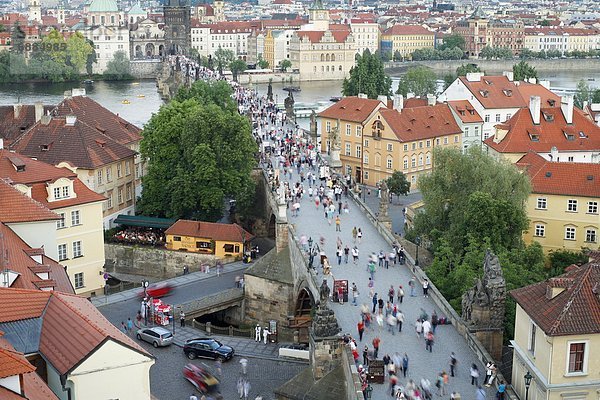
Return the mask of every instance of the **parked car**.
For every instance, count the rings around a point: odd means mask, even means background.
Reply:
[[[224,361],[231,359],[234,355],[234,349],[221,343],[216,340],[208,338],[199,338],[195,339],[191,339],[186,342],[183,349],[185,355],[192,360],[198,357]]]
[[[158,298],[163,297],[169,294],[173,291],[173,287],[168,283],[160,282],[153,284],[149,285],[146,289],[146,291],[142,290],[140,291],[139,295],[141,298],[146,297]]]
[[[136,335],[138,340],[142,340],[152,344],[155,348],[160,347],[168,346],[172,343],[173,339],[172,333],[168,330],[162,327],[152,327],[150,328],[143,328],[138,330]]]
[[[184,377],[191,383],[195,386],[198,391],[205,393],[209,392],[217,388],[219,383],[218,379],[206,370],[198,366],[189,363],[184,367],[183,372]]]

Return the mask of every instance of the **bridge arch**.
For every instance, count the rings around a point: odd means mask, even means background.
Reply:
[[[315,305],[314,299],[308,287],[304,286],[299,291],[296,297],[296,301],[295,305],[294,314],[295,317],[303,317],[310,316],[312,311]]]

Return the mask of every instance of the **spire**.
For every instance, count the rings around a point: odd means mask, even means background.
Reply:
[[[322,1],[323,0],[314,0],[312,4],[311,5],[310,9],[320,10],[324,9],[324,7]]]

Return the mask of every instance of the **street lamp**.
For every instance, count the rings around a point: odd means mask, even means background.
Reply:
[[[415,266],[419,266],[419,247],[421,243],[421,239],[420,236],[417,236],[415,239],[416,249],[416,253]]]
[[[365,389],[364,389],[366,397],[366,399],[371,399],[372,395],[373,388],[372,387],[369,383]]]
[[[527,372],[524,376],[526,393],[525,398],[525,400],[528,400],[528,394],[532,379],[533,378],[529,371],[527,371]]]

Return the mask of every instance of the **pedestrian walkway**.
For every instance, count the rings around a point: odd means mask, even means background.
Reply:
[[[106,305],[128,300],[138,297],[142,289],[140,286],[132,289],[116,293],[106,296],[96,296],[91,299],[93,305],[97,307],[101,307]],[[213,277],[217,275],[216,269],[213,267],[209,273],[200,272],[200,271],[187,274],[168,279],[160,282],[168,283],[174,287],[183,286],[187,284],[199,281]],[[223,273],[239,271],[247,268],[247,264],[243,264],[241,261],[224,265]]]
[[[476,387],[470,384],[470,368],[473,363],[477,364],[482,375],[485,370],[471,351],[465,340],[452,325],[439,325],[435,334],[435,341],[432,352],[426,351],[424,339],[415,333],[415,323],[421,314],[426,313],[430,316],[435,309],[439,317],[443,317],[432,300],[423,296],[420,282],[415,279],[416,285],[415,297],[410,297],[409,281],[413,276],[408,267],[392,263],[388,269],[379,266],[374,276],[374,291],[387,302],[390,284],[396,291],[401,284],[405,292],[403,303],[397,305],[405,317],[402,332],[388,330],[385,321],[382,328],[373,321],[371,329],[365,332],[362,342],[358,343],[358,349],[361,354],[365,344],[372,350],[372,341],[377,335],[381,340],[379,355],[379,360],[386,354],[392,355],[396,352],[409,355],[409,365],[407,378],[400,377],[400,384],[405,385],[408,379],[412,379],[418,384],[421,378],[429,379],[435,392],[436,376],[444,370],[450,375],[449,363],[451,351],[455,353],[458,360],[456,377],[450,379],[447,389],[447,396],[456,390],[466,399],[475,398]],[[330,288],[333,288],[333,280],[347,280],[350,288],[353,282],[357,284],[359,291],[358,303],[367,305],[371,311],[372,301],[369,295],[367,264],[370,253],[391,252],[391,247],[377,231],[367,217],[350,198],[346,199],[350,205],[350,212],[341,214],[341,232],[336,232],[336,225],[330,225],[325,217],[322,206],[316,207],[313,201],[305,195],[301,201],[301,216],[295,217],[288,211],[288,221],[294,225],[298,237],[304,235],[318,242],[321,237],[325,237],[325,243],[322,247],[331,262],[331,276],[327,277]],[[331,306],[344,333],[349,333],[358,340],[357,324],[361,318],[359,306],[354,306],[350,303],[343,304],[335,303]],[[338,265],[336,254],[336,243],[338,239],[351,248],[356,244],[360,252],[358,265],[353,265],[351,257],[347,265],[342,258],[342,264]],[[382,399],[390,396],[389,386],[386,381],[385,385],[374,384],[373,398]],[[353,227],[361,228],[363,235],[361,242],[354,243],[352,235]],[[294,171],[289,186],[295,185],[300,176]],[[492,393],[491,388],[487,396],[491,397]],[[319,278],[323,276],[319,270]]]

